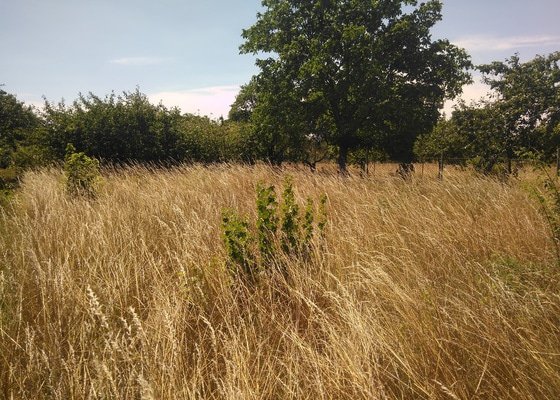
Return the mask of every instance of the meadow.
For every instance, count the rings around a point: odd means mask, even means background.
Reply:
[[[103,171],[103,181],[94,199],[67,196],[60,169],[45,169],[26,173],[16,194],[0,212],[0,398],[17,399],[560,399],[560,271],[550,228],[530,190],[539,181],[532,170],[505,181],[477,175],[471,171],[448,168],[444,180],[438,180],[435,165],[406,181],[391,174],[395,166],[379,167],[368,176],[341,177],[327,169],[314,174],[294,166],[278,169],[265,166],[216,165],[179,167],[165,170],[137,166]],[[323,193],[327,196],[327,222],[323,235],[314,237],[307,257],[280,255],[284,271],[269,268],[248,284],[228,271],[222,228],[222,210],[229,208],[255,221],[255,192],[259,181],[281,188],[287,175],[292,177],[297,202],[303,206],[308,197],[317,202]]]

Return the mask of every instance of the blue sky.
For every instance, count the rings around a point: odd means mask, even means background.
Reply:
[[[183,111],[218,117],[226,114],[240,86],[257,72],[252,55],[239,55],[238,47],[242,43],[241,30],[254,24],[261,0],[157,0],[0,0],[0,82],[5,84],[4,89],[30,104],[41,104],[43,95],[51,101],[74,100],[80,92],[104,95],[113,91],[134,90],[137,86],[155,102],[163,101],[167,106],[179,106]],[[445,37],[468,50],[476,64],[502,60],[518,52],[523,60],[560,50],[560,0],[446,0],[444,4],[443,19],[433,30],[434,37]],[[487,89],[482,84],[477,83],[465,89],[465,99],[469,100],[483,95]]]

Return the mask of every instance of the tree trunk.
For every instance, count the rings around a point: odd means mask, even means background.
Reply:
[[[304,161],[304,164],[308,166],[309,167],[311,172],[314,173],[316,172],[317,168],[316,166],[317,162]]]
[[[348,147],[345,145],[341,144],[339,147],[339,153],[337,163],[338,161],[339,173],[342,175],[348,175],[347,165]]]

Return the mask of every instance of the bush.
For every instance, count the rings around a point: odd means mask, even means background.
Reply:
[[[97,159],[89,157],[84,152],[76,152],[74,146],[70,144],[67,147],[67,153],[65,159],[64,169],[66,178],[66,189],[69,194],[73,196],[78,196],[95,197],[101,178],[100,174],[99,163]]]
[[[263,259],[270,259],[273,255],[273,246],[274,236],[278,227],[278,217],[276,216],[278,204],[276,197],[274,186],[270,186],[266,187],[258,184],[257,191],[257,220],[256,222],[259,250]]]
[[[246,275],[253,275],[252,264],[249,254],[248,245],[250,239],[248,227],[248,223],[234,212],[230,210],[228,211],[224,211],[222,219],[223,237],[229,259],[229,266],[232,273],[236,274],[243,273]]]
[[[231,210],[225,211],[222,219],[223,237],[228,257],[228,267],[235,277],[252,281],[256,279],[258,272],[268,270],[272,266],[281,266],[285,257],[305,258],[309,256],[312,240],[316,231],[322,236],[327,221],[326,208],[326,195],[321,196],[318,209],[316,211],[312,199],[308,198],[302,215],[300,215],[300,207],[296,202],[291,177],[285,180],[280,210],[281,216],[276,215],[279,207],[274,186],[265,186],[260,183],[257,187],[257,216],[254,226],[257,234],[251,234],[249,222]]]

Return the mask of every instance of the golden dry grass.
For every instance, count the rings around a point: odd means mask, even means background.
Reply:
[[[215,166],[152,171],[140,167],[105,172],[104,183],[97,200],[69,199],[64,193],[59,170],[28,173],[13,206],[0,215],[0,397],[8,399],[150,399],[560,399],[560,281],[553,248],[546,223],[519,180],[507,184],[458,171],[447,174],[443,182],[434,179],[434,168],[408,182],[378,171],[370,178],[341,178],[329,173],[312,174],[293,167],[281,172],[267,167]],[[276,272],[262,277],[254,288],[234,283],[225,266],[226,255],[221,240],[220,215],[226,206],[254,216],[255,188],[259,180],[281,186],[284,174],[292,174],[299,202],[327,193],[329,219],[325,237],[308,261],[288,261],[288,279]]]

